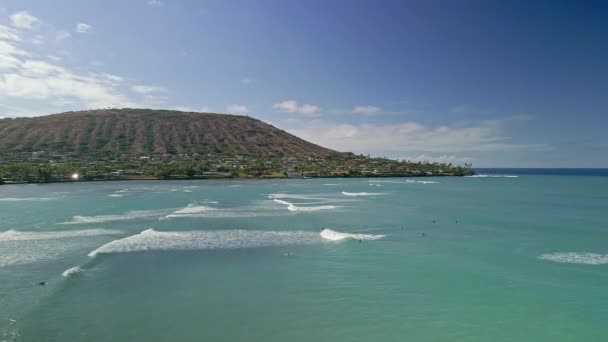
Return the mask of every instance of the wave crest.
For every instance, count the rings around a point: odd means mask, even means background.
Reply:
[[[165,209],[166,210],[148,210],[132,211],[122,214],[97,215],[95,216],[73,216],[71,221],[64,222],[61,224],[88,224],[121,221],[133,220],[138,219],[150,219],[159,218],[165,215],[169,211]]]
[[[595,265],[608,264],[608,254],[590,253],[566,252],[560,253],[551,253],[543,254],[538,257],[539,259],[561,263],[567,263],[582,264]]]
[[[70,268],[66,270],[62,273],[63,278],[64,277],[69,277],[73,275],[74,274],[79,273],[84,271],[83,269],[77,266],[75,267]]]
[[[342,191],[342,194],[346,196],[373,196],[386,195],[386,193],[362,192],[352,193],[354,192],[348,192]]]
[[[98,254],[121,253],[148,251],[193,250],[224,249],[229,249],[263,247],[305,244],[319,242],[317,233],[302,231],[266,231],[242,230],[196,231],[162,232],[153,229],[149,229],[137,234],[121,239],[116,240],[101,246],[88,254],[91,258]]]
[[[308,206],[301,206],[293,204],[293,203],[278,199],[274,199],[274,202],[285,205],[287,205],[287,209],[290,211],[307,212],[312,212],[324,210],[330,210],[337,209],[338,207],[334,205],[330,205]]]
[[[103,229],[90,229],[88,230],[53,231],[23,231],[11,230],[0,233],[0,242],[9,241],[43,240],[67,238],[107,235],[113,235],[122,234],[122,231]]]
[[[376,240],[381,239],[385,237],[385,235],[360,234],[345,233],[326,228],[321,231],[320,236],[324,239],[334,241],[339,241],[347,239],[362,240]]]

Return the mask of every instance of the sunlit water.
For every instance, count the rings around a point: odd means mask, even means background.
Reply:
[[[0,186],[0,341],[600,341],[608,339],[608,176],[521,175],[514,177],[339,179],[244,181],[171,181],[86,183]]]

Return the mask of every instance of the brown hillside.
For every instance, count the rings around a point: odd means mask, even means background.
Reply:
[[[53,153],[106,154],[149,154],[209,152],[221,152],[233,154],[274,154],[283,153],[287,155],[298,156],[327,155],[333,151],[308,142],[256,119],[245,116],[142,109],[109,109],[72,112],[32,118],[4,119],[0,121],[0,153],[35,151],[45,151]]]

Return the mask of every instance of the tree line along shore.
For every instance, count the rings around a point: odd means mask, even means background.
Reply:
[[[399,161],[386,158],[377,158],[349,153],[336,153],[332,155],[303,157],[248,155],[226,155],[221,153],[144,155],[136,156],[86,156],[73,154],[61,155],[48,155],[43,152],[29,152],[10,156],[0,156],[0,184],[41,183],[79,181],[146,180],[195,179],[216,179],[312,178],[367,177],[417,177],[440,176],[463,176],[475,174],[468,163],[463,166],[441,163]]]

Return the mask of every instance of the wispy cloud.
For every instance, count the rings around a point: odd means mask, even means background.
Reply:
[[[75,31],[79,33],[88,33],[89,31],[92,27],[91,25],[84,23],[78,23],[76,26]]]
[[[287,130],[292,133],[303,138],[327,147],[343,151],[370,152],[376,151],[445,153],[493,151],[512,151],[516,150],[537,151],[545,151],[553,148],[543,144],[523,144],[515,143],[506,135],[504,125],[500,122],[483,122],[465,127],[449,126],[428,127],[416,122],[407,122],[392,124],[353,124],[335,123],[319,120],[296,126]]]
[[[297,101],[293,100],[286,100],[279,103],[273,104],[273,108],[280,111],[291,113],[298,113],[310,117],[315,117],[319,111],[320,107],[315,105],[309,104],[305,104],[299,105]]]
[[[248,78],[242,78],[240,82],[241,82],[241,84],[246,86],[251,85],[254,81],[252,79]]]
[[[40,35],[36,35],[32,38],[31,42],[36,45],[40,45],[44,44],[45,41],[44,36]]]
[[[0,25],[0,39],[4,40],[19,41],[21,40],[18,35],[17,30],[14,29],[6,26]]]
[[[131,85],[131,90],[139,94],[149,94],[163,92],[167,92],[167,89],[164,87],[148,85],[133,85],[132,87]]]
[[[227,112],[231,114],[247,114],[249,111],[248,107],[244,105],[240,104],[232,104],[227,106]]]
[[[155,7],[162,7],[166,4],[162,1],[158,0],[149,0],[147,3],[148,6]]]
[[[90,64],[95,67],[100,67],[104,66],[104,62],[103,62],[99,60],[94,59],[90,61]]]
[[[71,37],[71,35],[69,32],[61,30],[60,30],[56,33],[55,38],[57,41],[61,41],[67,39]]]
[[[48,56],[49,62],[37,59],[34,54],[27,51],[19,44],[22,40],[18,32],[2,29],[4,39],[0,39],[0,92],[0,96],[6,99],[27,100],[28,107],[33,108],[29,113],[39,112],[34,107],[44,108],[47,112],[55,106],[62,106],[70,104],[77,108],[126,107],[136,107],[136,103],[120,91],[125,82],[123,77],[106,73],[97,73],[82,71],[77,71],[52,63],[61,60],[56,56]],[[31,18],[27,21],[22,18],[27,17],[22,14],[13,20],[19,27],[31,27],[34,22]],[[27,112],[12,109],[11,113]]]
[[[20,29],[29,30],[34,28],[41,23],[41,20],[25,11],[21,11],[15,13],[10,16],[10,21],[13,26]]]
[[[352,113],[356,114],[369,115],[376,115],[382,112],[381,108],[375,106],[367,105],[365,106],[355,106],[352,111]]]

